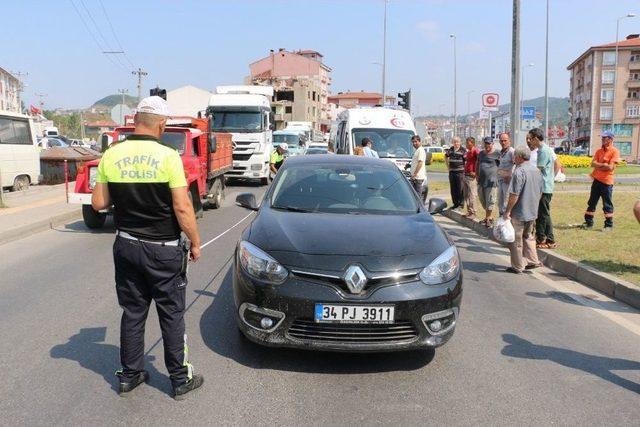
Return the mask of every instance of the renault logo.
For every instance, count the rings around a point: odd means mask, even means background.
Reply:
[[[361,293],[367,282],[367,278],[365,274],[361,268],[357,266],[350,266],[347,270],[344,276],[344,280],[348,287],[351,293],[356,294]]]

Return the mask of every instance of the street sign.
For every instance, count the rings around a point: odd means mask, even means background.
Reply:
[[[536,117],[536,108],[532,106],[523,106],[521,109],[521,116],[522,120],[534,120]]]
[[[481,109],[481,111],[486,112],[495,112],[499,111],[499,108],[497,106],[493,107],[487,107],[483,106]]]
[[[488,119],[490,116],[490,114],[488,110],[485,110],[484,108],[480,111],[479,115],[479,119]]]
[[[482,102],[484,107],[497,107],[499,104],[499,95],[496,93],[486,93],[482,95]]]

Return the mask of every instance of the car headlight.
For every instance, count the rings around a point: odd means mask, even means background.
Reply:
[[[89,188],[92,189],[95,187],[96,183],[97,171],[97,167],[93,167],[89,168]]]
[[[274,284],[281,284],[287,278],[288,272],[285,268],[269,255],[257,247],[245,241],[240,241],[238,251],[238,259],[243,269],[251,276],[256,279]]]
[[[460,263],[458,253],[455,246],[450,246],[432,262],[428,266],[423,269],[419,276],[423,283],[431,285],[440,284],[448,281],[454,278],[459,273]]]

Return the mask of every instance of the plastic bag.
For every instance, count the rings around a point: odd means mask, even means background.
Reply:
[[[501,216],[497,218],[497,219],[492,231],[494,238],[498,241],[502,243],[511,243],[515,241],[515,231],[512,224],[510,220],[506,220]]]
[[[562,183],[566,181],[566,176],[561,169],[555,177],[554,176],[554,181],[557,182]]]

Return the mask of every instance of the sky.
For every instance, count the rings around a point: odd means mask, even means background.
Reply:
[[[37,105],[42,93],[46,109],[87,107],[100,98],[126,88],[135,96],[137,81],[131,70],[141,67],[149,74],[143,79],[143,96],[155,85],[169,89],[189,84],[211,90],[217,85],[241,84],[249,72],[248,64],[268,55],[270,49],[313,49],[323,54],[325,64],[332,68],[332,93],[344,91],[381,91],[381,66],[372,62],[382,62],[384,0],[135,0],[22,0],[3,2],[3,24],[0,28],[0,67],[12,72],[27,73],[23,98],[26,105]],[[510,100],[512,0],[387,0],[387,95],[411,89],[414,115],[449,113],[453,112],[453,44],[449,34],[455,34],[457,42],[457,114],[478,111],[483,92],[498,92],[501,105]],[[550,0],[549,95],[561,97],[568,96],[570,78],[565,67],[591,46],[615,41],[616,18],[631,12],[640,13],[640,2],[627,0]],[[521,64],[535,64],[524,73],[524,98],[544,96],[545,30],[545,0],[521,0]],[[640,17],[620,21],[620,38],[640,30]],[[127,55],[101,53],[123,49]]]

